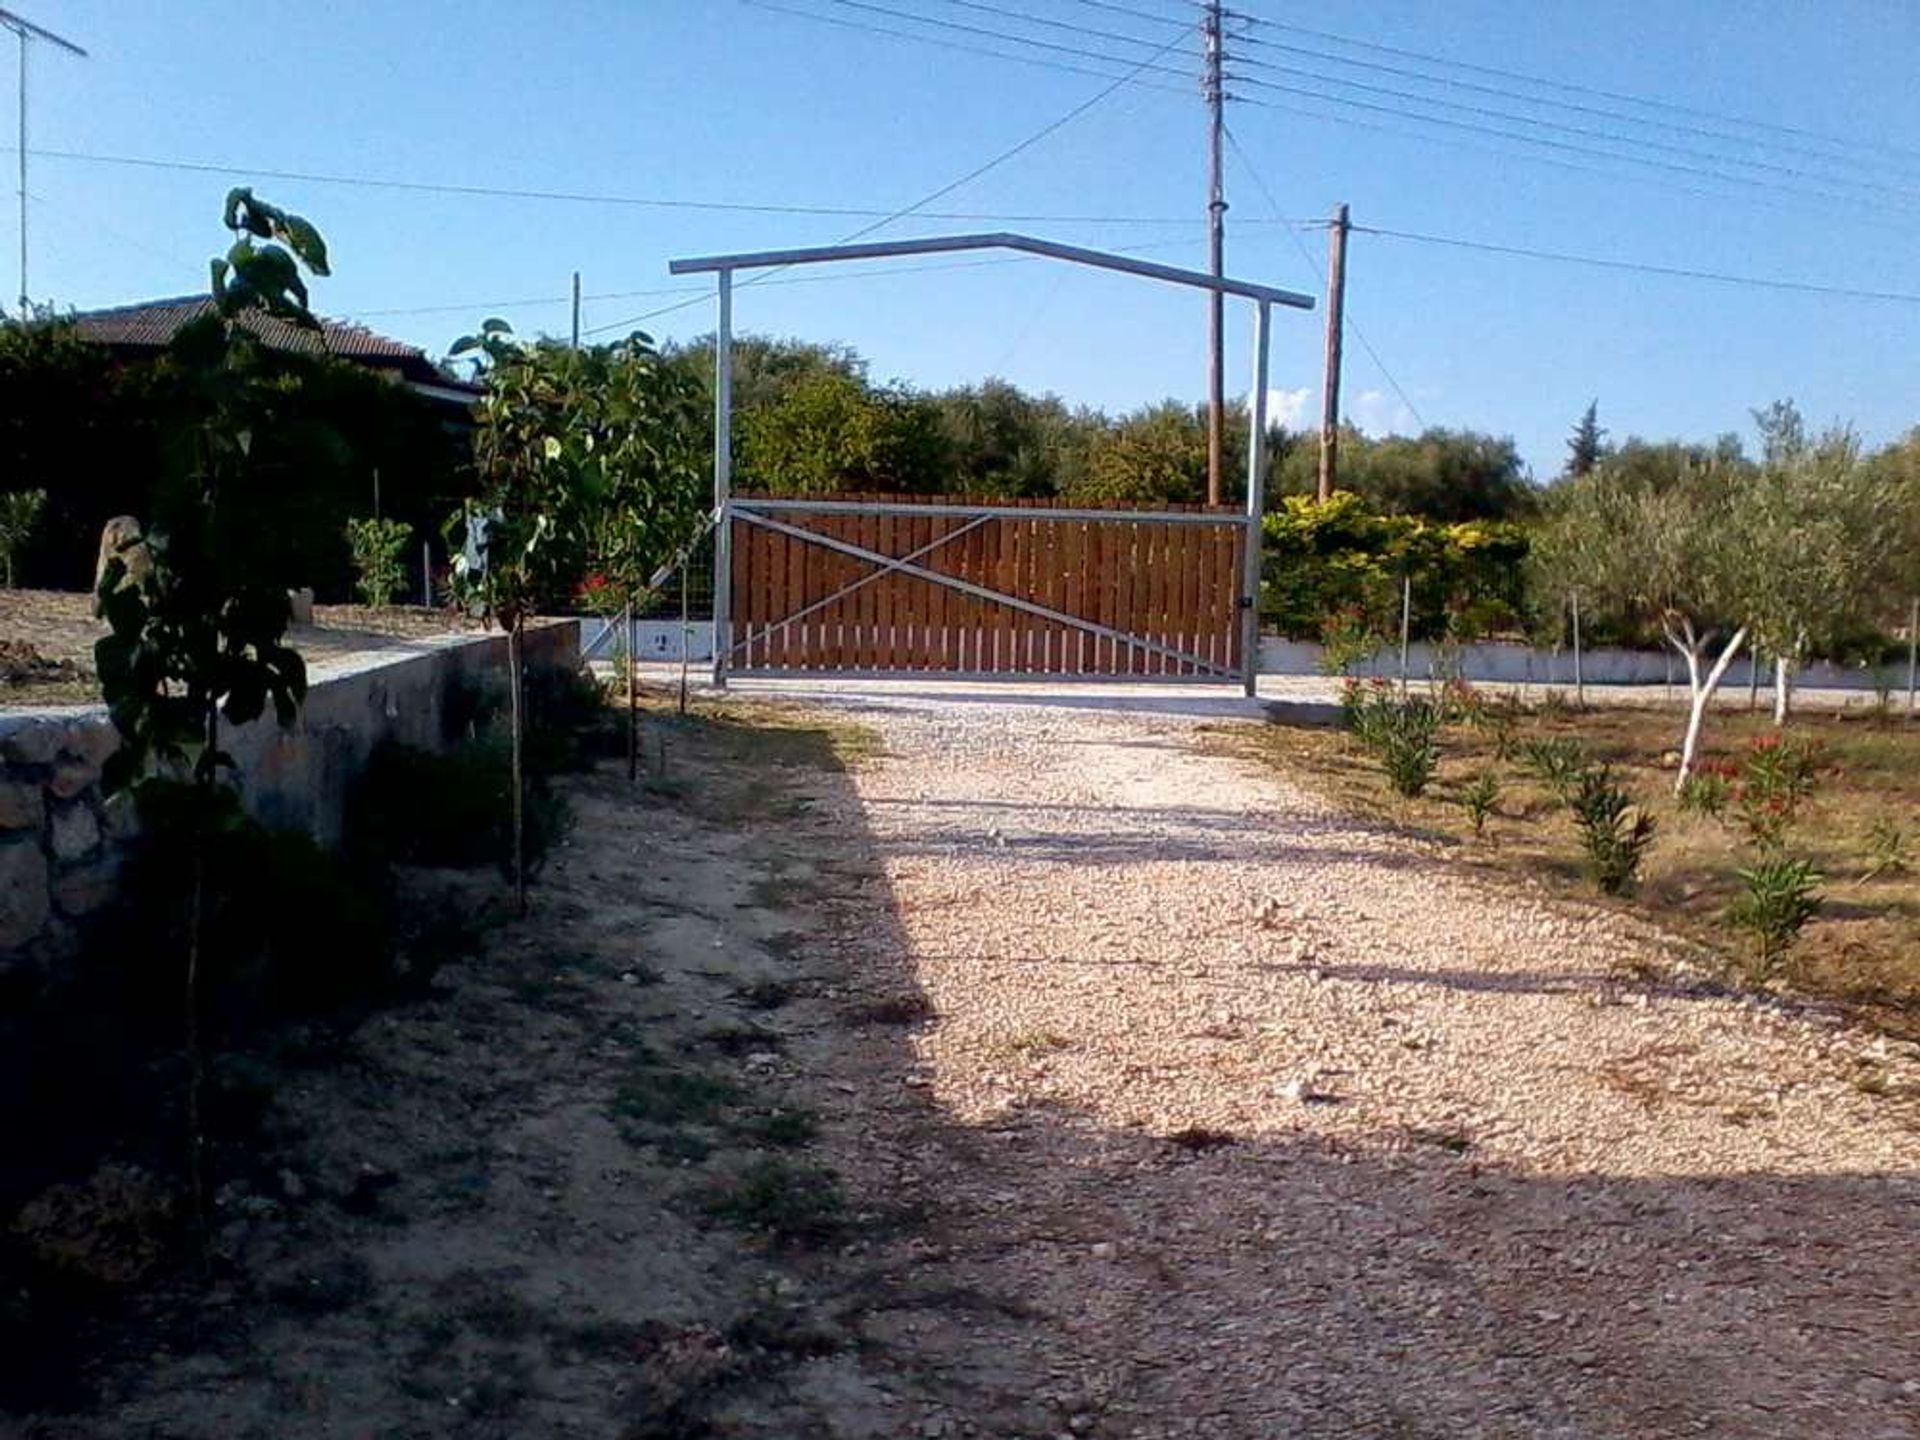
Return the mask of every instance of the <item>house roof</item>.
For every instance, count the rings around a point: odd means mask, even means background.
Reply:
[[[476,388],[446,375],[419,347],[388,337],[359,325],[318,316],[321,329],[316,333],[256,310],[241,315],[239,322],[270,348],[316,354],[324,353],[373,368],[397,372],[406,381],[443,391],[478,393]],[[84,339],[116,349],[132,351],[156,351],[166,347],[186,324],[215,310],[210,296],[200,295],[164,299],[74,314],[71,318],[78,334]]]

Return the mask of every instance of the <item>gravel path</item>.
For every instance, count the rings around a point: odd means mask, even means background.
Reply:
[[[1920,1436],[1920,1055],[1818,1016],[1630,977],[1634,965],[1672,960],[1661,937],[1609,914],[1465,877],[1432,848],[1343,819],[1172,715],[943,701],[931,690],[876,704],[832,695],[882,734],[885,750],[820,826],[873,851],[881,878],[839,915],[840,944],[874,983],[918,988],[933,1016],[915,1031],[898,1082],[929,1096],[960,1138],[916,1147],[880,1109],[843,1144],[842,1163],[877,1186],[917,1185],[944,1218],[941,1264],[1003,1298],[1002,1320],[981,1322],[1017,1371],[1056,1378],[1062,1431],[1117,1436]]]

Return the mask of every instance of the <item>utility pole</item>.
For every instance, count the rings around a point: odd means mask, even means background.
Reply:
[[[571,337],[571,348],[578,350],[580,346],[581,328],[581,282],[580,273],[576,270],[572,274],[571,314],[572,318]]]
[[[1204,91],[1209,111],[1210,163],[1209,212],[1209,252],[1211,273],[1217,278],[1224,278],[1224,218],[1227,207],[1223,192],[1222,155],[1224,88],[1224,41],[1222,0],[1208,0],[1203,20],[1206,65]],[[1217,289],[1209,294],[1209,383],[1207,503],[1216,506],[1223,503],[1225,401],[1224,384],[1224,295]]]
[[[1346,247],[1349,230],[1349,208],[1343,201],[1334,208],[1329,229],[1329,248],[1320,458],[1317,495],[1322,503],[1329,499],[1337,483],[1339,436],[1339,406],[1342,365],[1343,322]]]
[[[19,303],[21,319],[26,317],[30,304],[28,281],[28,49],[30,41],[44,41],[81,58],[87,58],[87,52],[76,44],[0,7],[0,26],[13,32],[18,40],[18,128],[17,132],[19,221]]]

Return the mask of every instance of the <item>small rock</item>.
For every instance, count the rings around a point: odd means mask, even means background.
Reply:
[[[1115,1252],[1115,1246],[1109,1242],[1097,1242],[1091,1248],[1091,1254],[1096,1259],[1104,1260],[1112,1258]]]

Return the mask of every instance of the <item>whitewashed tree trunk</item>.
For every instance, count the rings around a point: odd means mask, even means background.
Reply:
[[[1775,658],[1773,722],[1776,727],[1784,726],[1789,719],[1791,687],[1789,658],[1783,655]]]
[[[1733,659],[1746,639],[1748,628],[1744,625],[1736,629],[1711,664],[1706,664],[1711,635],[1698,635],[1689,619],[1682,618],[1677,623],[1670,621],[1662,624],[1667,640],[1687,662],[1690,693],[1690,704],[1675,787],[1676,794],[1693,772],[1706,712]]]

